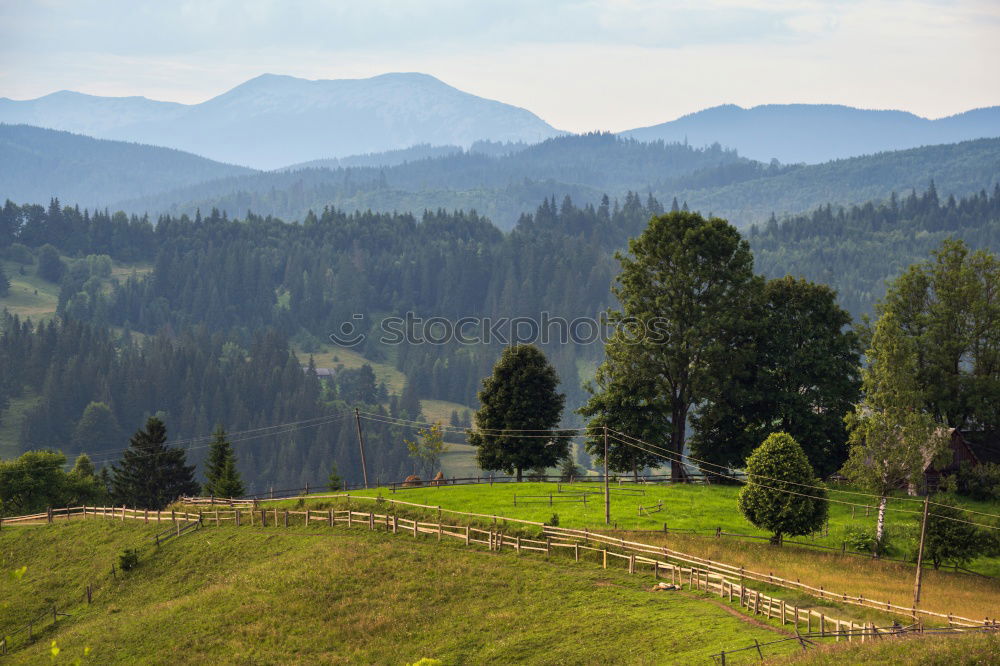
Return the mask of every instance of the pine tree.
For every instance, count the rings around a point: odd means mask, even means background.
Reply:
[[[2,264],[0,264],[0,296],[6,296],[9,292],[11,284],[3,268]]]
[[[147,420],[145,428],[138,431],[131,437],[129,447],[124,453],[121,462],[112,468],[112,492],[116,502],[137,507],[160,510],[183,494],[195,494],[200,489],[193,477],[194,467],[185,464],[185,454],[183,450],[166,446],[166,427],[162,420],[154,416]]]
[[[213,433],[213,438],[206,463],[205,471],[207,480],[204,486],[204,493],[209,496],[230,498],[239,497],[245,494],[245,489],[236,466],[236,459],[231,444],[227,439],[225,431],[220,424]]]

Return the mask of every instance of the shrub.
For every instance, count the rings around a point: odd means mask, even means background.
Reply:
[[[845,533],[844,541],[846,542],[848,549],[865,553],[871,553],[875,550],[876,546],[875,532],[874,528],[855,527],[849,527]],[[888,556],[894,554],[897,550],[893,542],[892,535],[888,529],[883,532],[883,537],[877,553],[880,556]]]
[[[939,503],[930,507],[927,523],[927,531],[925,543],[925,556],[931,560],[935,569],[939,568],[941,564],[951,563],[957,566],[964,565],[979,555],[989,550],[991,544],[989,538],[985,537],[977,527],[960,520],[968,520],[967,516],[958,509],[954,500],[946,495],[934,495],[934,501]]]
[[[138,565],[139,559],[139,553],[137,549],[125,549],[119,556],[119,568],[123,571],[129,571],[133,569]]]
[[[553,513],[547,525],[555,527],[559,526],[559,517],[558,513]]]
[[[780,544],[784,535],[795,536],[807,535],[822,526],[828,516],[825,490],[805,487],[801,484],[818,487],[820,482],[815,476],[812,468],[800,445],[787,433],[780,432],[771,434],[748,458],[746,468],[748,483],[740,490],[737,501],[741,513],[754,525],[772,532],[772,543]]]
[[[967,460],[961,464],[958,474],[954,477],[956,484],[955,491],[959,494],[980,501],[1000,500],[1000,465],[993,463],[987,463],[979,465],[971,465]]]
[[[38,262],[37,273],[39,277],[51,282],[57,283],[61,280],[67,269],[66,265],[62,260],[56,248],[49,244],[45,244],[40,250],[38,254]]]

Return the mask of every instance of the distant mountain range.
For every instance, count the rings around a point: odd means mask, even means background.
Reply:
[[[462,92],[427,74],[393,73],[365,79],[323,80],[314,81],[270,74],[261,75],[203,103],[191,105],[154,101],[140,97],[108,98],[63,91],[25,102],[0,98],[0,122],[28,124],[93,136],[176,148],[225,162],[269,170],[306,161],[407,148],[417,144],[469,146],[477,140],[533,143],[562,134],[529,111]]]
[[[716,142],[738,151],[741,155],[762,161],[776,159],[783,163],[817,163],[886,151],[900,150],[928,145],[952,143],[973,139],[1000,137],[1000,106],[978,109],[936,120],[929,120],[904,111],[866,110],[836,105],[789,104],[785,105],[766,105],[745,109],[735,105],[724,105],[703,110],[666,123],[627,131],[620,134],[642,141],[688,142],[696,147]]]
[[[221,163],[174,149],[92,138],[75,134],[29,126],[0,124],[0,199],[9,198],[21,203],[47,203],[53,197],[59,197],[62,201],[92,208],[108,206],[123,199],[146,196],[217,179],[255,173],[250,169]]]
[[[426,155],[470,148],[474,142],[531,144],[564,134],[526,109],[468,94],[428,75],[417,73],[391,73],[365,79],[311,80],[272,74],[261,75],[202,103],[190,105],[150,100],[142,97],[99,97],[65,90],[24,102],[0,97],[0,122],[21,123],[105,138],[176,148],[219,161],[268,170],[321,161],[313,166],[348,166],[342,159],[395,153],[394,158],[385,155],[389,166],[411,150]],[[730,104],[707,109],[661,124],[619,132],[621,136],[642,141],[686,142],[697,148],[717,143],[757,161],[811,164],[881,152],[1000,136],[1000,106],[978,109],[932,121],[904,111],[863,109],[834,105],[786,104],[743,108]],[[360,159],[361,164],[371,165],[371,159]]]

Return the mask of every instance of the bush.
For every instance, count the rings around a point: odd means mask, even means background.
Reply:
[[[969,518],[957,506],[953,499],[945,495],[938,494],[932,499],[939,504],[931,505],[927,521],[927,531],[925,543],[925,556],[931,560],[935,569],[946,563],[962,566],[981,554],[988,551],[991,545],[990,540],[976,527],[966,522]]]
[[[875,550],[876,546],[875,532],[874,528],[855,527],[849,527],[845,533],[844,540],[849,550],[853,550],[857,552],[871,553]],[[894,545],[892,535],[887,528],[883,533],[882,541],[877,553],[880,556],[887,556],[895,554],[897,550]]]
[[[558,513],[553,513],[548,523],[549,526],[555,527],[559,526],[559,517]]]
[[[49,244],[45,244],[40,250],[38,254],[38,263],[37,272],[38,276],[50,282],[59,283],[68,268],[62,260],[57,249]]]
[[[1000,465],[993,463],[987,463],[979,465],[971,465],[967,460],[961,464],[959,471],[955,477],[955,491],[959,494],[980,501],[990,501],[1000,499]]]
[[[14,243],[3,251],[3,256],[10,261],[25,265],[30,265],[34,263],[35,259],[31,249],[24,245],[19,243]]]
[[[125,549],[119,556],[119,568],[123,571],[129,571],[135,568],[139,562],[139,553],[137,549]]]
[[[737,500],[739,511],[755,526],[773,532],[772,543],[780,544],[784,535],[800,536],[809,534],[822,526],[827,518],[826,491],[803,486],[819,486],[820,482],[815,476],[812,468],[800,445],[786,432],[773,433],[748,457],[746,467],[748,482],[740,491]]]

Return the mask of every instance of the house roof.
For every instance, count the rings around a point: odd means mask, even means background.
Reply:
[[[987,430],[973,431],[962,431],[962,436],[980,463],[984,463],[991,462],[996,464],[1000,464],[1000,430]]]

